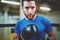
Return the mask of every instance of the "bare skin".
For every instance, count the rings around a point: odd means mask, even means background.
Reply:
[[[46,34],[50,35],[49,36],[51,40],[56,40],[55,37],[55,35],[53,31],[50,32]]]
[[[28,20],[32,20],[35,15],[36,9],[35,1],[29,1],[31,2],[24,1],[24,5],[23,8],[24,14]]]
[[[14,32],[13,39],[14,40],[18,40],[19,35],[15,33]]]

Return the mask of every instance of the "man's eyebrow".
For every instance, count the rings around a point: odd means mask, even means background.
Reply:
[[[26,8],[30,8],[35,6],[30,6],[32,7],[24,7]]]
[[[30,7],[26,7],[24,8],[28,8]]]

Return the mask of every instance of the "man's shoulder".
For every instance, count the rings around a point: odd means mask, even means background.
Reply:
[[[49,19],[45,17],[41,16],[38,15],[37,17],[40,21],[47,22],[49,21]]]
[[[39,19],[41,23],[45,25],[46,26],[51,24],[50,20],[49,19],[45,17],[39,16],[40,19]]]
[[[17,21],[17,23],[20,23],[24,21],[25,19],[24,18],[22,19]]]

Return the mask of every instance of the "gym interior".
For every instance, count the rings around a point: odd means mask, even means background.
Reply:
[[[20,0],[0,0],[0,40],[13,40],[13,38],[14,28],[17,21],[20,20],[25,17],[23,13],[23,12],[21,4],[22,1]],[[40,0],[42,1],[37,0],[38,2],[37,1],[38,6],[37,4],[37,9],[36,14],[44,17],[49,19],[51,22],[53,29],[54,32],[56,37],[56,40],[60,40],[60,0]],[[48,37],[46,33],[46,39]]]

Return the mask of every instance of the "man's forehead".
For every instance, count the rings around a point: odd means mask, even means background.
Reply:
[[[24,1],[24,4],[22,5],[27,6],[35,6],[35,1]]]

